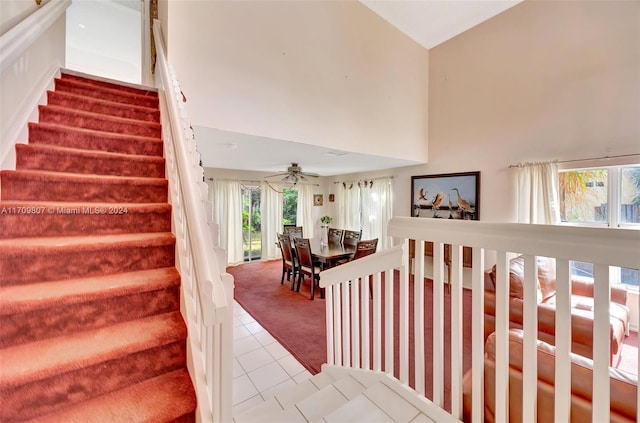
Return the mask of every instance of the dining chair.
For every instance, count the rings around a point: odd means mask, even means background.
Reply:
[[[343,241],[344,230],[342,229],[332,228],[328,228],[327,241],[330,244],[341,244]]]
[[[292,247],[289,235],[283,234],[277,234],[278,242],[281,248],[283,263],[281,282],[283,285],[285,272],[287,276],[287,281],[291,281],[291,288],[293,291],[298,271],[299,273],[299,264],[298,259]]]
[[[356,246],[361,237],[361,231],[357,231],[345,230],[344,233],[343,244],[349,246]]]
[[[376,239],[358,241],[355,252],[353,256],[352,261],[366,256],[375,253],[377,249],[378,238],[374,238]]]
[[[303,227],[301,226],[291,226],[287,225],[289,226],[284,226],[283,233],[289,235],[294,238],[302,238],[303,236]]]
[[[295,238],[294,240],[296,252],[298,256],[300,266],[298,270],[298,281],[296,291],[299,292],[302,280],[303,280],[305,275],[309,276],[311,280],[310,292],[310,299],[314,300],[315,289],[316,283],[319,287],[320,276],[319,275],[321,268],[313,263],[311,247],[309,239],[305,238]],[[321,289],[320,296],[324,299],[324,289]]]
[[[355,260],[375,253],[377,249],[378,238],[368,240],[362,240],[357,243],[356,250],[351,260]],[[373,278],[371,274],[369,277],[369,296],[371,300],[373,297],[373,292],[372,288],[373,282]]]

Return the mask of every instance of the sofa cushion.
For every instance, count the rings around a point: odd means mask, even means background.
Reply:
[[[538,282],[537,286],[538,296],[538,303],[543,302],[555,295],[556,280],[555,275],[556,271],[555,260],[547,257],[538,257]],[[524,256],[519,256],[510,260],[509,265],[509,277],[510,297],[524,299]],[[495,290],[496,270],[496,266],[494,265],[491,272],[491,278],[494,283],[493,290]],[[485,285],[486,290],[492,287],[487,288]]]
[[[636,414],[637,386],[637,376],[610,367],[609,371],[610,377],[611,409],[627,417],[635,419]],[[592,400],[592,376],[593,363],[591,359],[575,354],[571,354],[571,387],[572,395],[582,398],[588,402]],[[555,376],[555,347],[544,342],[537,340],[538,379],[554,386]],[[523,330],[513,329],[509,331],[509,366],[521,373],[523,368]],[[486,358],[495,361],[496,346],[495,341],[495,332],[489,336],[485,345]]]

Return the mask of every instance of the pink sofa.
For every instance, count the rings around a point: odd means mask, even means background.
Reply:
[[[576,354],[571,354],[571,423],[584,423],[592,421],[592,360]],[[610,376],[610,421],[614,423],[627,423],[636,422],[637,410],[637,376],[612,368],[609,372]],[[555,347],[539,340],[538,345],[537,422],[554,422]],[[522,422],[522,399],[523,339],[521,330],[514,329],[509,332],[509,422]],[[495,332],[488,337],[485,346],[484,373],[484,404],[485,422],[491,423],[495,422]],[[463,378],[463,421],[467,422],[471,421],[471,370]]]
[[[594,282],[592,278],[573,276],[571,282],[571,312],[572,352],[588,358],[593,358],[593,302]],[[555,301],[556,297],[555,260],[550,258],[538,257],[538,287],[537,291],[538,331],[538,339],[553,345],[555,344]],[[611,286],[610,320],[610,341],[611,345],[610,364],[615,366],[618,362],[624,339],[627,333],[630,315],[626,304],[627,292],[623,287]],[[522,328],[523,323],[524,275],[524,258],[520,256],[510,260],[509,271],[509,319],[511,328]],[[485,271],[485,326],[484,330],[485,340],[495,329],[495,265],[492,269]]]

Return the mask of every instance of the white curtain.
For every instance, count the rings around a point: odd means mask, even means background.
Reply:
[[[392,239],[388,235],[388,224],[393,215],[392,202],[392,181],[390,177],[373,181],[373,185],[367,185],[367,187],[360,188],[362,195],[362,239],[369,239],[378,238],[378,251],[392,247]]]
[[[280,249],[276,246],[277,238],[276,234],[282,232],[283,226],[283,189],[282,184],[261,182],[261,222],[262,244],[262,253],[261,258],[264,260],[273,260],[281,257]]]
[[[337,200],[338,204],[338,218],[336,224],[337,227],[349,230],[353,230],[357,231],[361,229],[360,212],[361,214],[360,191],[356,183],[344,183],[338,191],[338,196]]]
[[[313,186],[308,184],[300,184],[296,186],[298,191],[297,206],[297,226],[303,226],[303,234],[305,238],[314,238],[314,224],[312,215],[313,197]]]
[[[244,260],[242,230],[242,202],[241,185],[239,181],[214,181],[213,186],[213,209],[214,221],[218,224],[219,230],[219,245],[227,251],[227,263],[232,265],[242,263]]]
[[[549,224],[559,224],[560,220],[558,184],[558,167],[556,162],[544,162],[542,163],[531,163],[519,164],[517,168],[518,190],[518,223],[524,223]]]

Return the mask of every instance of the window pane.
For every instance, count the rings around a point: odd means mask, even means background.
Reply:
[[[594,266],[592,263],[588,263],[575,261],[570,261],[570,271],[571,275],[576,276],[590,277],[593,278]],[[640,286],[640,273],[638,269],[620,268],[620,277],[619,281],[623,284],[631,286]]]
[[[594,272],[592,263],[588,263],[575,261],[570,261],[570,274],[576,276],[593,277],[593,272]]]
[[[634,286],[639,286],[640,284],[639,277],[640,273],[638,269],[621,268],[621,282],[624,284]]]
[[[621,184],[620,197],[621,202],[620,219],[620,223],[640,223],[640,166],[633,167],[626,167],[621,169]]]
[[[246,187],[242,189],[243,201],[243,210],[242,214],[243,224],[243,239],[244,261],[257,260],[261,258],[261,222],[260,199],[260,189],[256,187]]]
[[[589,170],[569,171],[559,173],[559,183],[561,220],[564,222],[608,222],[608,206],[607,202],[608,194],[607,178],[608,172],[606,169],[587,169]]]
[[[285,189],[283,195],[283,225],[296,225],[297,213],[297,203],[298,191],[290,189]]]

